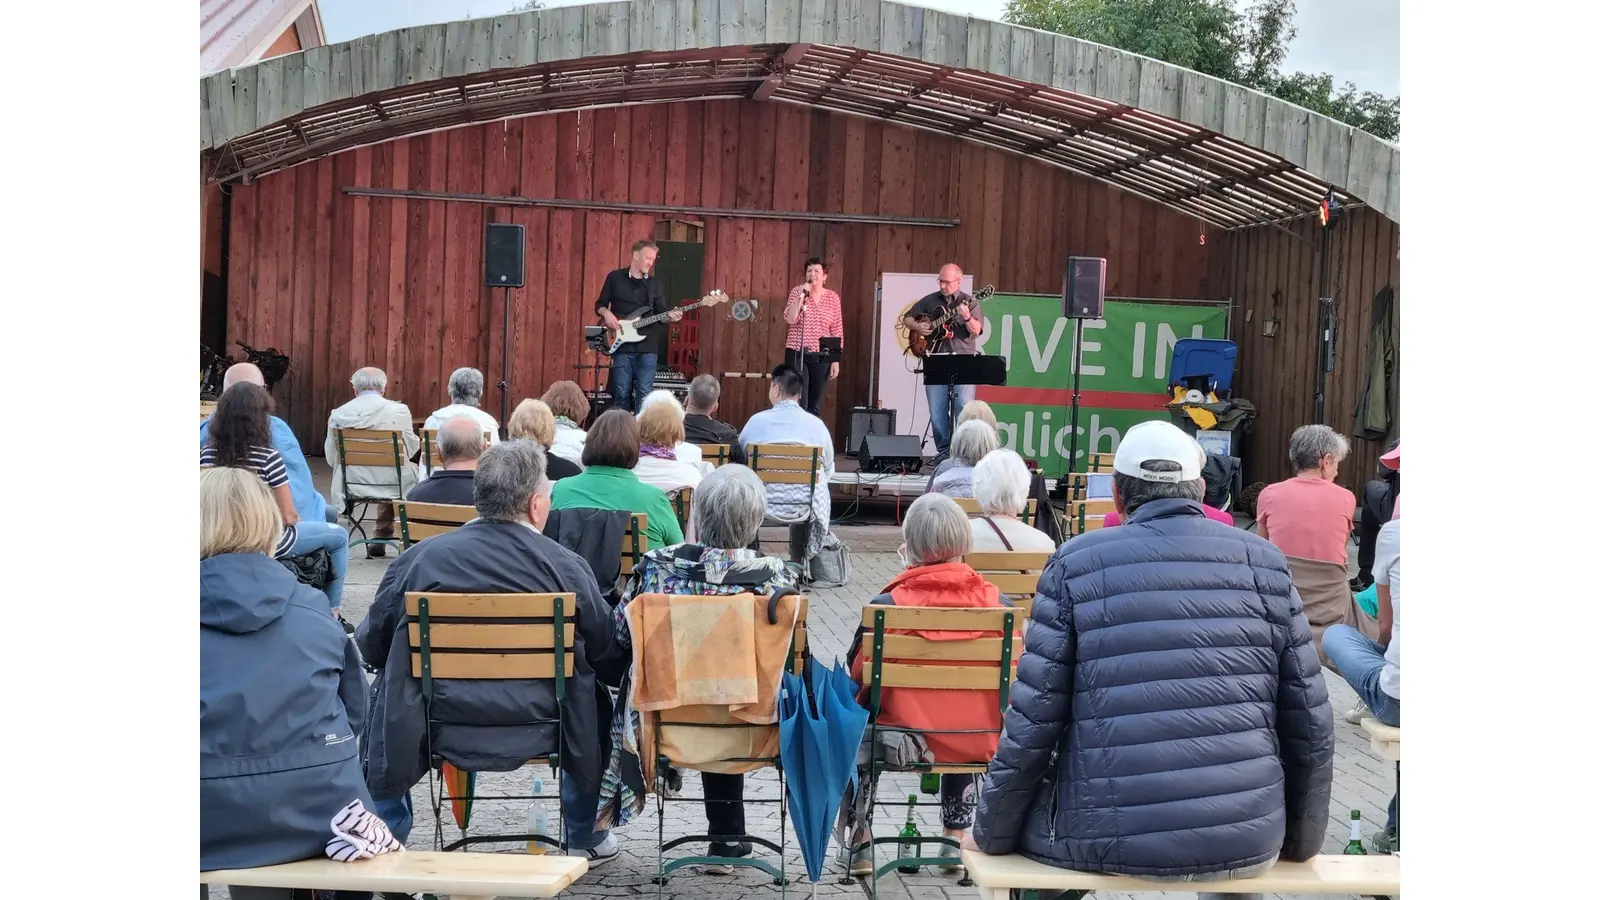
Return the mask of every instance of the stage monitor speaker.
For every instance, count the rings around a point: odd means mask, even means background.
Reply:
[[[524,226],[519,224],[497,223],[487,223],[485,237],[485,284],[491,287],[524,287]]]
[[[923,463],[922,442],[919,437],[910,435],[868,434],[863,438],[860,471],[867,472],[917,471]]]
[[[854,457],[861,451],[864,438],[869,434],[895,434],[897,410],[862,407],[853,407],[851,411],[849,437],[846,447],[846,455]]]
[[[1098,319],[1103,317],[1105,292],[1106,262],[1105,258],[1069,257],[1064,280],[1064,316],[1068,318]]]

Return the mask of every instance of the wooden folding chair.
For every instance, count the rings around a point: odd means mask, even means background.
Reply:
[[[730,445],[725,443],[702,443],[694,445],[701,449],[702,461],[716,467],[726,464],[730,459]]]
[[[433,772],[446,763],[434,754],[432,708],[437,680],[554,680],[556,718],[537,719],[527,724],[556,724],[556,740],[543,761],[556,773],[556,795],[495,796],[481,799],[512,801],[558,800],[560,795],[560,751],[564,744],[566,684],[575,674],[575,624],[576,604],[575,593],[469,594],[434,592],[408,592],[405,596],[412,676],[421,682],[430,768],[429,779],[435,826],[435,848],[448,851],[472,844],[511,841],[535,841],[560,848],[564,843],[564,818],[558,810],[558,835],[466,835],[466,824],[462,825],[463,837],[448,845],[443,844],[443,808],[446,801],[466,803],[468,810],[476,798],[467,772],[465,794],[452,795],[447,782],[434,791]]]
[[[677,520],[684,533],[688,534],[692,505],[693,488],[685,487],[667,494],[672,503]]]
[[[434,468],[443,468],[444,462],[438,448],[437,437],[438,429],[421,428],[419,432],[421,438],[420,459],[426,477],[431,475]],[[484,443],[486,448],[492,441],[492,432],[484,431]]]
[[[1090,473],[1108,473],[1113,471],[1114,453],[1095,452],[1086,454],[1086,471]]]
[[[982,513],[979,503],[976,499],[968,498],[953,498],[961,509],[971,518],[981,517]],[[1019,517],[1020,521],[1027,525],[1032,526],[1037,512],[1037,499],[1029,497]]]
[[[648,514],[631,512],[629,522],[625,529],[620,550],[621,559],[620,572],[620,580],[625,584],[631,577],[635,569],[648,549]]]
[[[411,501],[398,500],[393,503],[403,549],[408,549],[413,544],[426,538],[452,531],[477,517],[476,507],[461,505],[427,503]]]
[[[995,690],[1002,722],[1022,645],[1017,639],[1024,616],[1018,609],[982,609],[902,608],[870,604],[862,610],[862,626],[869,631],[863,638],[861,652],[869,696],[869,742],[872,771],[867,775],[875,784],[883,770],[876,753],[878,731],[911,731],[878,722],[882,712],[882,689],[891,687],[945,690]],[[921,854],[923,844],[942,844],[959,848],[959,841],[941,836],[919,837],[872,837],[872,811],[877,807],[905,807],[909,804],[878,800],[875,787],[873,801],[867,808],[867,821],[862,825],[869,840],[848,847],[848,856],[870,849],[876,864],[875,846],[882,844],[917,843],[919,856],[899,857],[872,869],[872,896],[877,896],[877,878],[901,866],[940,866],[950,861]],[[990,759],[914,765],[906,770],[934,774],[976,774],[986,773]],[[936,640],[919,635],[940,631],[993,632],[993,636],[974,639]],[[922,734],[999,733],[999,729],[951,729],[920,730]],[[914,631],[918,634],[890,634],[891,630]]]
[[[807,485],[805,507],[791,519],[773,515],[770,486],[768,490],[768,514],[763,524],[768,526],[785,525],[792,526],[810,523],[815,517],[814,503],[824,457],[822,448],[796,444],[774,443],[751,444],[747,449],[748,465],[765,485],[784,484]],[[791,559],[797,556],[795,548],[790,546]],[[791,530],[791,546],[795,533]]]
[[[992,552],[970,552],[964,558],[965,562],[1012,601],[1013,606],[1021,612],[1024,621],[1029,617],[1040,574],[1054,553],[1041,551],[996,551]]]
[[[1115,509],[1114,500],[1085,500],[1069,501],[1066,505],[1066,537],[1071,537],[1102,528],[1104,524],[1106,515]]]
[[[352,546],[373,543],[397,543],[393,538],[367,538],[362,521],[365,515],[365,508],[375,504],[386,504],[400,499],[404,490],[406,458],[404,433],[398,430],[341,429],[336,427],[333,431],[340,475],[344,480],[342,494],[344,501],[343,515],[353,523],[349,533],[361,532],[362,539],[349,541]],[[381,468],[394,467],[395,481],[392,486],[393,497],[352,498],[347,474],[352,466]],[[358,485],[366,490],[389,489],[391,485],[384,483]],[[358,506],[363,509],[362,516],[357,517],[354,512]]]

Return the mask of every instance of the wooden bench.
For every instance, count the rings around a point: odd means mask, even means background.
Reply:
[[[1360,724],[1362,728],[1370,736],[1372,751],[1381,758],[1398,763],[1400,759],[1400,742],[1401,728],[1386,725],[1373,718],[1363,718]]]
[[[1069,900],[1097,891],[1190,893],[1200,890],[1223,893],[1333,894],[1392,896],[1400,893],[1400,861],[1397,856],[1371,855],[1363,856],[1319,855],[1303,863],[1281,861],[1255,878],[1208,882],[1160,882],[1119,875],[1078,872],[1042,864],[1018,855],[992,856],[973,850],[964,850],[961,857],[969,877],[978,887],[980,900],[1034,900],[1064,891]]]
[[[318,890],[447,895],[453,900],[487,900],[496,896],[545,898],[558,896],[587,871],[588,861],[580,857],[474,852],[411,851],[385,854],[372,859],[345,863],[323,858],[248,869],[201,872],[201,884]]]

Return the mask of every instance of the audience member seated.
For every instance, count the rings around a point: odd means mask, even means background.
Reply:
[[[386,571],[370,611],[354,638],[366,662],[379,667],[363,748],[367,783],[385,818],[409,818],[409,789],[428,774],[430,749],[465,772],[508,772],[557,750],[562,756],[561,803],[569,851],[597,866],[617,858],[618,843],[611,834],[593,832],[606,744],[602,716],[611,708],[605,685],[619,680],[612,615],[582,559],[539,533],[550,508],[550,483],[545,474],[545,453],[536,443],[520,439],[492,447],[480,457],[474,483],[477,518],[455,530],[411,546]],[[554,680],[443,680],[435,689],[432,742],[428,737],[418,679],[412,677],[405,593],[420,590],[459,593],[576,593],[575,675],[567,679],[565,746],[557,746]]]
[[[213,468],[200,471],[200,835],[201,871],[258,867],[321,857],[332,834],[330,823],[353,800],[372,810],[374,805],[363,780],[356,739],[366,712],[366,683],[353,645],[326,612],[326,600],[271,558],[283,528],[272,494],[254,474],[238,468]],[[287,889],[273,895],[251,892],[249,896],[289,898]],[[233,897],[244,897],[247,891],[234,888]]]
[[[767,484],[768,517],[790,524],[790,559],[808,565],[827,537],[831,505],[828,485],[834,473],[833,442],[825,423],[799,406],[805,385],[798,371],[787,365],[780,365],[773,370],[768,395],[772,407],[752,415],[739,435],[739,442],[748,453],[749,446],[760,443],[780,443],[821,448],[821,468],[814,490],[806,484]],[[809,509],[810,521],[794,523],[806,516]]]
[[[702,453],[698,446],[681,438],[670,446],[676,460],[695,466],[704,475],[712,467],[703,464]],[[683,408],[671,391],[660,389],[652,391],[645,396],[636,415],[641,415],[650,408],[658,404],[670,406],[674,409],[681,420],[683,413]]]
[[[1373,569],[1377,536],[1381,526],[1396,516],[1396,503],[1400,488],[1400,447],[1397,439],[1386,454],[1379,458],[1379,478],[1368,482],[1364,489],[1361,506],[1362,514],[1357,525],[1358,570],[1353,589],[1362,590],[1373,583]]]
[[[482,430],[490,435],[491,446],[499,442],[499,425],[495,418],[480,407],[485,386],[483,373],[473,368],[464,367],[454,370],[448,379],[448,390],[451,404],[436,411],[425,421],[424,429],[437,429],[448,419],[462,415],[470,416],[478,422]]]
[[[1202,502],[1202,510],[1207,518],[1229,526],[1236,525],[1233,516],[1229,513]],[[1114,509],[1106,513],[1103,527],[1113,527],[1121,524],[1121,517]]]
[[[948,496],[927,493],[913,502],[906,512],[899,555],[906,567],[870,604],[883,606],[949,608],[1003,608],[1011,604],[962,559],[971,549],[972,534],[965,512]],[[955,734],[926,731],[923,736],[936,763],[987,762],[995,751],[1001,724],[997,690],[953,690],[891,687],[882,689],[878,724],[910,729],[964,730],[974,733]],[[946,836],[960,839],[971,826],[974,807],[974,775],[965,773],[941,775],[941,819]],[[852,845],[866,839],[865,825],[876,786],[863,772],[862,786],[845,806],[842,830]],[[865,626],[859,629],[846,658],[854,680],[863,686],[870,679],[861,650],[870,633]],[[848,872],[858,876],[871,874],[871,850],[852,855]],[[944,632],[935,633],[942,639],[991,637],[983,632]],[[947,870],[956,868],[957,849],[941,845],[940,856],[953,860]]]
[[[589,417],[590,401],[580,386],[569,379],[553,383],[541,398],[550,408],[555,416],[556,434],[551,449],[551,453],[581,467],[586,433],[580,424]]]
[[[700,454],[699,448],[685,442],[684,414],[682,408],[669,392],[651,392],[637,416],[640,436],[640,458],[633,470],[640,482],[670,493],[686,488],[694,489],[700,482],[702,475],[699,465],[685,461],[676,448],[689,447],[697,458]],[[658,393],[665,394],[664,398],[656,399]]]
[[[1129,428],[1113,457],[1113,500],[1128,526],[1091,532],[1066,542],[1040,580],[998,750],[985,781],[970,845],[993,856],[1014,853],[1064,868],[1197,883],[1258,875],[1280,858],[1303,862],[1320,851],[1328,823],[1334,744],[1331,708],[1307,621],[1299,609],[1283,553],[1258,536],[1205,519],[1200,506],[1204,454],[1198,443],[1170,422],[1150,421]]]
[[[614,408],[601,415],[586,435],[582,461],[585,471],[556,483],[552,493],[552,508],[558,510],[585,508],[624,511],[647,514],[647,535],[650,548],[670,546],[683,542],[682,531],[671,503],[660,489],[641,483],[633,470],[640,460],[639,427],[634,415],[624,410]]]
[[[1334,624],[1327,629],[1322,638],[1323,651],[1362,701],[1357,713],[1368,715],[1389,726],[1400,727],[1400,521],[1397,515],[1382,526],[1376,538],[1373,571],[1379,602],[1379,635],[1376,641],[1355,628],[1342,624]],[[1398,849],[1399,817],[1398,791],[1389,802],[1387,827],[1372,838],[1372,845],[1379,853],[1391,853]]]
[[[274,415],[270,417],[272,445],[284,460],[295,508],[300,520],[336,522],[339,508],[328,504],[325,498],[316,489],[305,457],[293,431],[285,421]],[[252,363],[238,363],[226,370],[223,381],[224,391],[235,384],[245,382],[264,387],[264,378],[259,368]],[[200,422],[200,443],[202,447],[208,442],[210,417]]]
[[[1306,425],[1295,430],[1290,438],[1289,457],[1297,475],[1262,489],[1256,504],[1257,533],[1277,546],[1285,556],[1347,565],[1349,540],[1352,529],[1355,506],[1354,493],[1335,483],[1339,466],[1349,451],[1348,440],[1325,425]]]
[[[507,424],[507,432],[510,439],[534,439],[547,453],[548,477],[554,482],[581,472],[583,467],[579,463],[551,454],[557,432],[556,420],[550,407],[543,400],[525,399],[514,410]]]
[[[972,495],[978,503],[982,516],[969,520],[972,537],[972,550],[976,552],[1001,551],[1053,552],[1058,545],[1046,532],[1021,521],[1019,517],[1026,507],[1032,477],[1021,457],[1012,450],[996,449],[986,454],[973,468],[971,478]],[[961,438],[961,425],[952,441],[952,454],[956,451]]]
[[[420,449],[420,439],[415,433],[412,415],[406,404],[384,398],[388,378],[382,369],[364,366],[350,377],[356,397],[330,413],[324,448],[326,461],[333,467],[332,490],[336,509],[343,509],[346,498],[388,500],[404,497],[416,484],[417,471],[409,461]],[[396,473],[393,466],[351,466],[347,472],[340,466],[334,429],[393,430],[402,432],[405,462],[402,468],[401,485],[396,487]],[[380,539],[394,538],[394,509],[392,503],[381,503],[378,508],[373,536]],[[366,547],[367,558],[383,557],[386,551],[383,543],[368,543]]]
[[[748,592],[767,596],[778,590],[795,588],[794,576],[782,560],[750,550],[766,512],[765,488],[753,472],[741,465],[729,464],[718,467],[698,484],[692,516],[698,541],[652,550],[635,570],[617,612],[617,638],[623,654],[632,654],[631,635],[626,622],[626,602],[646,592],[673,595],[732,595]],[[746,833],[743,800],[744,775],[701,772],[709,834],[714,836],[735,837]],[[752,853],[750,842],[711,842],[709,855],[738,858]],[[709,874],[731,874],[731,867],[709,866],[703,870]],[[642,808],[643,797],[636,798],[636,808]],[[621,761],[613,758],[614,771]]]
[[[702,374],[694,377],[689,386],[684,424],[687,441],[697,444],[729,444],[728,461],[744,465],[746,459],[743,448],[740,444],[737,431],[732,426],[713,418],[719,407],[721,390],[719,380],[709,374]]]
[[[975,420],[985,422],[998,433],[998,421],[991,407],[987,402],[980,400],[972,400],[963,406],[954,426],[958,429],[964,423]],[[934,479],[959,464],[952,458],[948,456],[939,463],[929,481],[930,491]]]
[[[981,420],[973,419],[957,427],[951,439],[948,462],[954,463],[941,474],[935,475],[928,492],[944,494],[951,497],[972,499],[973,495],[972,483],[973,467],[988,454],[999,448],[998,435],[994,428]]]
[[[456,416],[445,421],[438,431],[435,438],[443,466],[435,467],[431,475],[411,490],[405,499],[416,502],[470,506],[474,503],[473,485],[478,461],[486,447],[484,433],[476,420],[468,416]]]
[[[281,515],[283,526],[272,553],[277,558],[300,556],[325,548],[332,558],[333,577],[325,591],[330,610],[338,617],[348,559],[348,535],[339,525],[323,521],[300,521],[293,504],[284,460],[271,444],[269,419],[274,403],[266,388],[242,381],[223,392],[212,420],[207,442],[200,454],[200,467],[233,467],[253,471],[270,489]]]

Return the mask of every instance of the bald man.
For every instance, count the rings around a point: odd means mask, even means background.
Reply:
[[[327,460],[334,468],[332,484],[333,502],[336,510],[345,510],[349,502],[372,501],[378,506],[374,538],[394,538],[394,507],[389,501],[405,497],[417,483],[416,467],[409,461],[419,451],[421,442],[415,431],[408,405],[385,398],[388,377],[380,368],[363,366],[351,376],[351,385],[357,396],[330,413],[324,449]],[[404,451],[399,484],[394,466],[351,466],[347,473],[340,465],[334,429],[392,430],[401,432]],[[366,558],[382,557],[386,553],[384,544],[367,543]]]
[[[411,501],[469,506],[474,505],[473,483],[478,461],[486,447],[483,427],[476,418],[466,415],[460,415],[445,420],[438,429],[437,442],[443,466],[433,470],[430,476],[411,490],[407,497]]]
[[[291,428],[280,418],[274,416],[270,418],[273,445],[283,459],[286,466],[294,507],[301,520],[316,522],[334,522],[337,511],[329,507],[325,499],[316,489],[305,457]],[[259,368],[254,364],[240,363],[229,368],[225,374],[223,384],[224,392],[236,383],[249,383],[264,387],[264,378]],[[209,418],[200,423],[200,442],[203,447],[208,437]]]
[[[939,269],[939,290],[922,298],[907,311],[903,318],[905,328],[927,336],[933,329],[929,323],[915,321],[915,317],[923,316],[934,319],[953,309],[955,313],[949,324],[952,334],[948,340],[941,338],[930,343],[930,352],[965,354],[972,355],[978,354],[977,338],[983,333],[985,326],[979,303],[961,289],[963,273],[959,266],[950,262]],[[953,405],[950,398],[951,386],[925,383],[934,440],[939,456],[947,456],[952,432],[952,422],[975,396],[975,385],[956,385]]]

